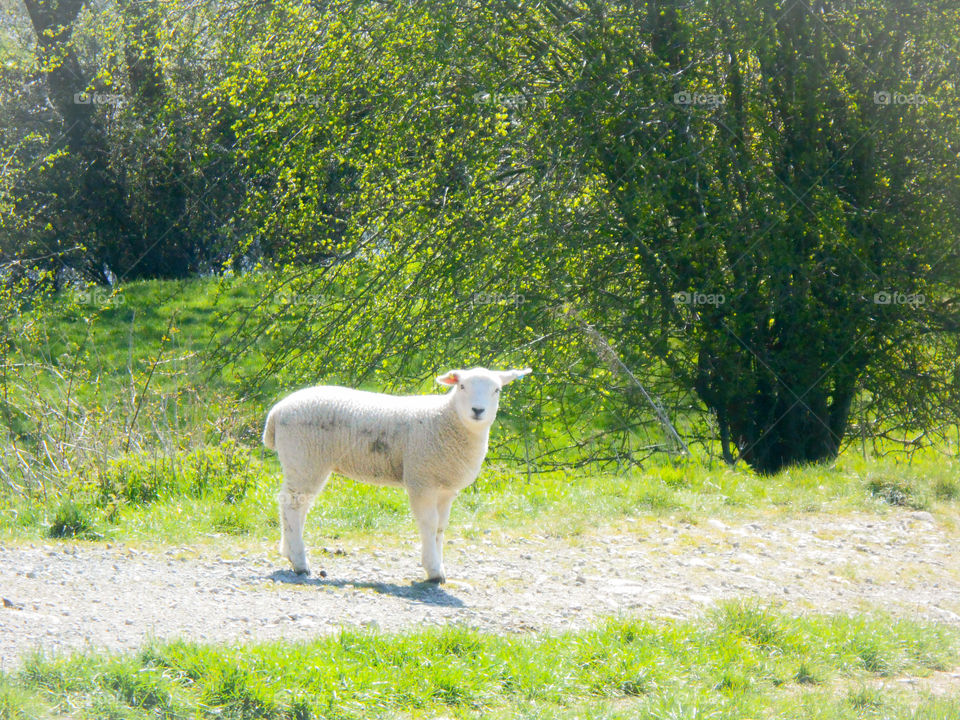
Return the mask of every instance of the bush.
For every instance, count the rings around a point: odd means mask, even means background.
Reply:
[[[147,505],[167,496],[186,496],[196,498],[214,497],[228,504],[235,504],[242,500],[250,489],[273,481],[263,462],[254,456],[253,452],[229,440],[216,447],[207,446],[169,456],[130,455],[111,461],[104,467],[95,471],[93,483],[96,489],[98,507],[127,502],[136,505]]]
[[[905,507],[918,510],[928,507],[928,500],[905,480],[882,478],[873,478],[867,482],[867,489],[873,496],[882,500],[892,506]]]
[[[79,504],[70,497],[62,499],[54,514],[48,533],[51,538],[93,538],[101,536],[95,530],[94,523],[90,516],[92,509]]]

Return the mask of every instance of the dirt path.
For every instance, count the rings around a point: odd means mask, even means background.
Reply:
[[[301,578],[288,571],[270,546],[234,559],[219,559],[209,549],[175,548],[155,553],[125,548],[60,544],[0,548],[0,669],[12,669],[23,652],[38,647],[54,652],[81,647],[135,648],[151,637],[221,641],[282,638],[300,640],[344,627],[375,626],[388,631],[453,622],[500,632],[581,627],[610,614],[688,617],[725,598],[754,597],[795,610],[836,611],[881,608],[901,615],[960,625],[960,534],[936,522],[928,513],[905,512],[888,515],[805,516],[728,525],[713,519],[690,525],[655,519],[632,522],[624,534],[605,533],[569,538],[531,537],[504,543],[458,539],[455,527],[447,551],[447,570],[454,579],[442,588],[410,582],[421,575],[414,538],[396,549],[369,552],[347,544],[313,549],[313,566],[324,569],[328,577]]]

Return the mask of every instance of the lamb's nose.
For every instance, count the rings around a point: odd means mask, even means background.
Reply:
[[[484,408],[479,408],[473,407],[472,410],[476,419],[480,418],[484,412]]]

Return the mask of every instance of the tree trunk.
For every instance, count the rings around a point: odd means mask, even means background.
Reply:
[[[89,103],[78,102],[76,96],[87,88],[87,79],[83,73],[76,53],[70,42],[74,24],[85,4],[85,0],[24,0],[38,43],[38,58],[42,66],[47,68],[46,78],[51,101],[64,120],[64,132],[69,150],[74,153],[82,152],[89,141],[89,134],[94,131],[93,118],[96,107]]]
[[[729,354],[722,359],[702,348],[698,362],[697,394],[718,419],[724,456],[728,463],[740,458],[762,474],[773,474],[790,465],[801,465],[830,460],[836,457],[847,428],[858,372],[844,367],[808,384],[808,379],[775,377],[764,364],[752,364],[748,358],[741,358],[738,366]],[[728,449],[731,440],[740,454],[736,459]]]
[[[55,235],[70,246],[79,245],[87,248],[86,256],[77,269],[94,281],[105,283],[110,275],[107,271],[118,272],[99,251],[126,247],[132,235],[123,189],[110,168],[107,139],[96,123],[96,105],[81,95],[87,91],[89,79],[84,75],[71,41],[74,25],[87,0],[24,0],[38,41],[38,59],[46,69],[46,79],[52,102],[63,119],[63,132],[71,158],[75,160],[79,177],[73,187],[76,191],[58,221]],[[91,236],[96,239],[91,248]]]

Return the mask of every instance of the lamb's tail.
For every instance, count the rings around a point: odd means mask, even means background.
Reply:
[[[275,415],[272,410],[267,417],[263,434],[262,439],[265,446],[270,449],[275,449]]]

